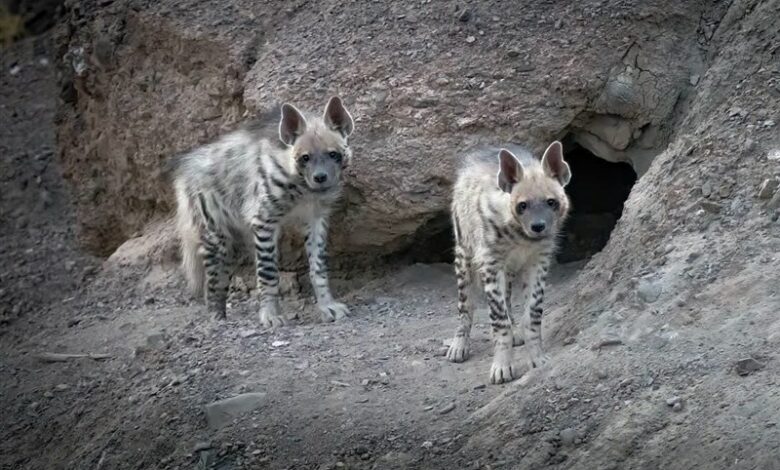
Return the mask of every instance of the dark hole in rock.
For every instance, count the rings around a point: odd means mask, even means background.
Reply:
[[[454,259],[454,237],[450,213],[446,212],[435,215],[418,229],[414,235],[412,241],[407,249],[392,258],[400,259],[402,263],[452,263]]]
[[[558,262],[563,263],[586,259],[604,248],[617,221],[622,214],[624,203],[638,177],[629,163],[616,163],[601,159],[576,143],[565,141],[565,159],[569,163],[572,173],[572,178],[566,190],[573,207],[568,220],[563,229],[557,257]]]

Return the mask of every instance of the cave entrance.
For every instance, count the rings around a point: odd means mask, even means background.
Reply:
[[[587,259],[604,248],[608,241],[611,233],[623,211],[624,204],[638,176],[630,164],[623,162],[615,163],[600,158],[570,139],[564,141],[564,157],[571,167],[572,178],[566,189],[573,208],[561,234],[561,241],[557,256],[557,262],[564,263]]]

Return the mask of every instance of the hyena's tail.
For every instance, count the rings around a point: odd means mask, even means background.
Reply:
[[[182,261],[182,267],[190,289],[194,296],[203,297],[205,278],[204,262],[201,249],[201,228],[199,222],[199,214],[193,202],[181,184],[177,184],[176,190],[177,206],[177,229],[179,236]]]

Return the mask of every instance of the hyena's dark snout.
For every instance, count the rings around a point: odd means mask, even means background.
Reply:
[[[535,222],[531,224],[531,230],[535,233],[539,234],[543,233],[546,229],[547,228],[547,224],[542,221],[538,221],[540,222]]]
[[[314,182],[321,184],[325,183],[328,179],[328,174],[324,172],[320,172],[315,174],[314,173],[313,178]]]

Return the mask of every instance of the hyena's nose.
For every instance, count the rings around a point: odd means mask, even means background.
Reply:
[[[318,173],[313,176],[313,180],[317,183],[322,183],[326,182],[327,178],[327,174],[325,173]]]
[[[531,230],[536,233],[540,233],[544,231],[547,225],[543,222],[536,222],[538,223],[533,223],[531,226]]]

